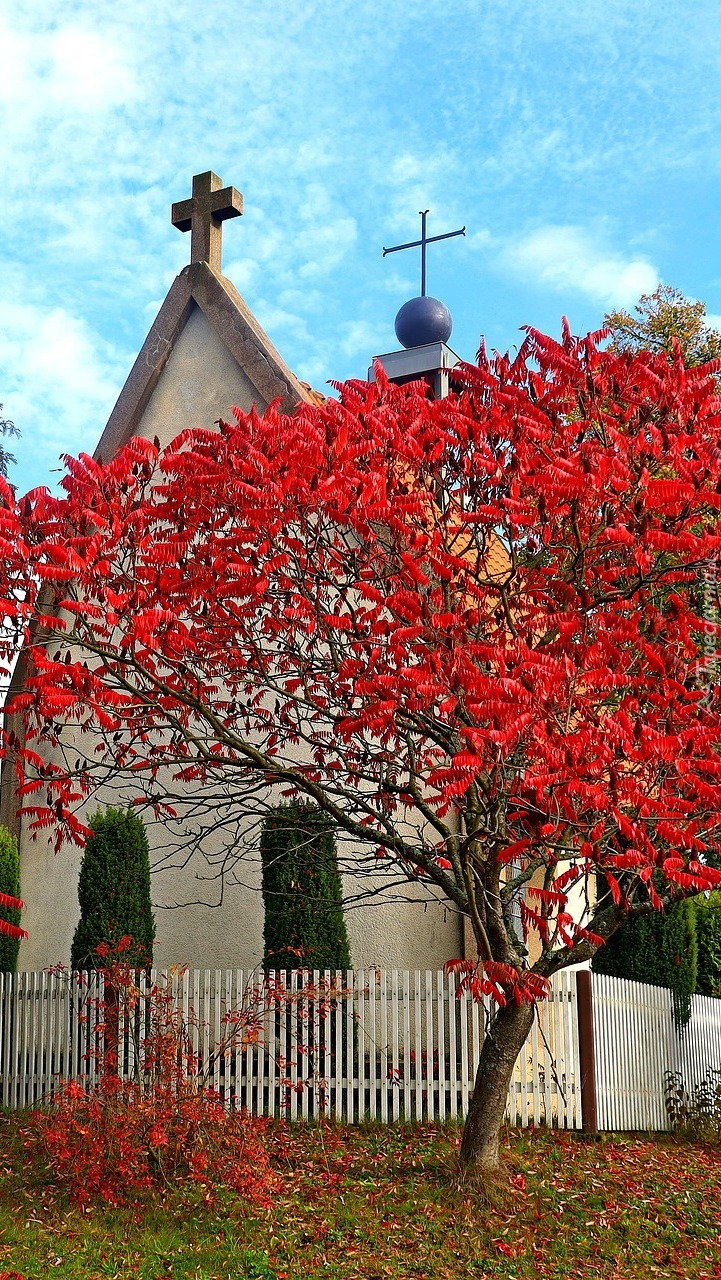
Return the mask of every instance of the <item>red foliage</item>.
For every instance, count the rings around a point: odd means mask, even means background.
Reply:
[[[76,809],[104,765],[132,779],[169,824],[174,814],[162,789],[163,772],[225,797],[230,831],[258,816],[258,787],[277,785],[317,800],[370,857],[378,849],[412,878],[423,877],[471,918],[482,959],[484,988],[503,998],[535,999],[552,970],[589,954],[629,913],[718,885],[721,876],[709,863],[721,853],[721,710],[717,664],[719,617],[715,567],[721,544],[721,414],[714,365],[692,370],[660,354],[614,355],[565,332],[560,344],[533,331],[515,362],[500,358],[462,369],[463,392],[433,402],[424,386],[348,383],[325,405],[303,405],[294,416],[241,414],[217,431],[187,430],[167,448],[136,438],[109,463],[69,458],[61,498],[40,489],[18,501],[5,485],[0,531],[5,607],[27,644],[30,674],[11,711],[27,721],[27,737],[13,737],[20,789],[34,826],[82,841]],[[89,735],[75,770],[48,761],[43,752],[69,721]],[[521,933],[538,932],[544,952],[529,983]],[[592,891],[597,872],[608,882],[607,898],[594,908]]]
[[[250,1203],[267,1205],[277,1184],[263,1135],[267,1122],[240,1111],[226,1111],[218,1095],[204,1083],[191,1044],[189,1029],[173,995],[172,981],[139,985],[139,976],[112,955],[104,975],[106,998],[102,1001],[97,1029],[104,1045],[99,1058],[99,1084],[69,1081],[56,1093],[51,1109],[32,1113],[26,1146],[48,1166],[55,1182],[78,1204],[132,1202],[139,1194],[167,1180],[198,1182],[210,1195],[219,1186],[229,1187]],[[142,1009],[137,1025],[146,1029],[138,1034],[136,1069],[133,1079],[126,1079],[118,1069],[118,1026],[121,1015],[126,1024]],[[255,1042],[259,1029],[251,1007],[226,1019],[223,1043],[214,1049],[222,1055],[230,1048]]]
[[[0,916],[0,932],[14,938],[28,938],[27,932],[19,926],[11,923],[7,921]],[[0,893],[0,906],[16,910],[22,910],[25,904],[22,900],[6,893]]]
[[[48,1164],[54,1180],[76,1204],[130,1203],[143,1192],[166,1181],[189,1180],[211,1191],[218,1186],[230,1187],[248,1202],[267,1206],[276,1182],[264,1139],[266,1122],[239,1112],[228,1112],[209,1091],[199,1090],[175,1095],[162,1091],[145,1092],[140,1085],[109,1074],[91,1091],[76,1082],[68,1082],[54,1099],[52,1110],[33,1113],[28,1146]]]

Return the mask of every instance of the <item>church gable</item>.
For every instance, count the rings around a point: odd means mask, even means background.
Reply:
[[[247,411],[254,403],[262,410],[266,404],[265,396],[258,389],[222,340],[201,309],[193,304],[185,324],[170,351],[158,380],[138,421],[133,417],[133,433],[152,439],[157,436],[163,448],[182,430],[189,426],[210,427],[220,418],[229,418],[232,405]],[[104,457],[104,447],[101,441],[98,452]]]
[[[191,230],[191,263],[176,278],[147,337],[109,419],[94,456],[106,461],[134,435],[158,436],[164,444],[182,430],[192,426],[209,426],[235,405],[247,411],[253,404],[263,411],[271,401],[278,400],[283,411],[288,413],[300,402],[311,398],[307,389],[294,376],[234,286],[221,275],[221,222],[242,212],[242,197],[232,188],[220,189],[220,179],[210,172],[193,178],[193,198],[173,206],[172,223],[182,231]]]

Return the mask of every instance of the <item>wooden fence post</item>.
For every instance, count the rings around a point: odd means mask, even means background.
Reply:
[[[592,973],[587,970],[577,970],[576,977],[581,1095],[582,1129],[584,1133],[593,1134],[598,1133],[595,1064],[592,981]]]

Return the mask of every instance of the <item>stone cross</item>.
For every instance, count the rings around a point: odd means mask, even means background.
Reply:
[[[388,248],[384,247],[383,252],[384,257],[388,254],[411,248],[421,247],[421,296],[426,297],[426,250],[428,244],[433,243],[465,234],[466,228],[462,228],[453,232],[432,236],[426,236],[426,221],[429,210],[419,211],[422,222],[421,239],[417,241],[411,242]]]
[[[205,261],[217,275],[221,273],[222,235],[222,221],[243,214],[243,196],[233,187],[222,188],[221,179],[214,173],[209,171],[192,177],[192,198],[172,204],[171,217],[172,224],[182,232],[191,231],[191,263]]]

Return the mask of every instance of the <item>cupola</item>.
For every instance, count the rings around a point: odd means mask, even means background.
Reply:
[[[426,249],[428,244],[465,234],[465,227],[455,231],[434,236],[427,236],[427,217],[429,210],[420,211],[422,239],[383,249],[383,255],[417,247],[421,248],[421,296],[410,299],[398,311],[395,322],[395,332],[402,349],[373,357],[383,366],[390,380],[399,384],[424,378],[429,382],[436,398],[447,396],[450,386],[452,369],[460,362],[460,357],[447,345],[452,331],[452,317],[444,303],[426,294]],[[374,364],[367,373],[370,380],[374,379]]]

